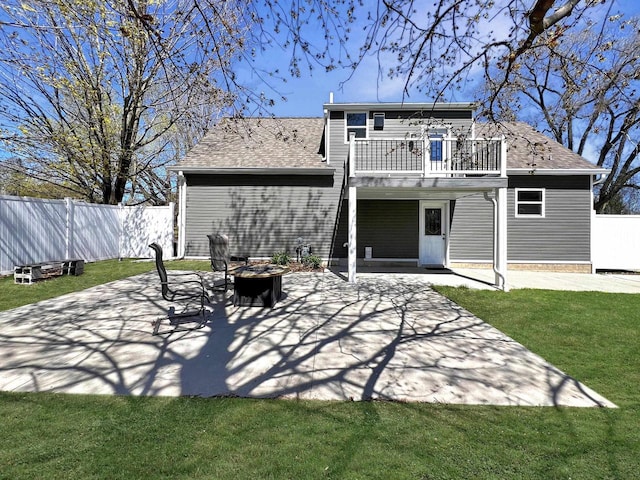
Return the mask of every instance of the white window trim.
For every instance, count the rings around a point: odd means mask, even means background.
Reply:
[[[515,217],[518,218],[545,218],[546,212],[546,192],[545,188],[516,188],[514,194],[515,195],[514,199]],[[520,204],[530,204],[541,205],[541,214],[518,214],[518,208]],[[519,201],[518,199],[520,191],[525,192],[529,192],[533,191],[537,192],[541,192],[541,201]]]
[[[365,129],[365,137],[360,137],[356,140],[369,140],[369,125],[370,121],[369,118],[369,111],[344,111],[344,130],[345,144],[349,144],[348,131],[347,118],[348,114],[365,114],[366,121],[364,126],[353,126],[349,128],[361,128]]]

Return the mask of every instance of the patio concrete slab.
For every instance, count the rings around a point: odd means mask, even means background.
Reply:
[[[49,391],[74,393],[185,396],[232,396],[332,400],[365,400],[369,399],[470,404],[554,406],[614,406],[613,404],[486,323],[430,289],[428,274],[363,274],[354,287],[332,272],[291,274],[283,277],[284,298],[272,309],[233,306],[228,296],[218,295],[210,307],[204,328],[196,328],[196,322],[176,328],[163,321],[159,335],[152,336],[153,321],[164,316],[171,305],[161,300],[156,274],[146,274],[1,313],[0,322],[0,389],[10,391]]]
[[[594,291],[610,293],[628,293],[633,294],[640,293],[640,273],[632,273],[614,272],[590,274],[581,273],[547,272],[515,270],[509,269],[507,276],[507,282],[510,289],[539,289],[577,291]],[[443,285],[476,289],[494,289],[495,276],[491,268],[460,268],[436,270],[417,267],[358,267],[358,277],[363,278],[384,274],[391,277],[419,277],[429,284],[434,285]],[[345,278],[348,274],[344,268],[336,268],[335,273]]]

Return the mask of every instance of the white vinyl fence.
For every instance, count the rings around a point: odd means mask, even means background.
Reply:
[[[592,230],[592,261],[595,269],[630,270],[640,270],[640,215],[594,215]]]
[[[173,256],[174,203],[164,207],[134,207],[91,204],[70,199],[54,200],[7,196],[0,196],[0,273],[11,273],[15,265],[76,258],[91,261],[115,258],[143,258],[152,256],[148,244],[155,241],[162,246],[166,257]]]

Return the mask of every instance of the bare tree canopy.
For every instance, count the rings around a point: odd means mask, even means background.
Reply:
[[[403,79],[405,96],[414,89],[434,100],[448,99],[458,90],[468,90],[468,82],[474,83],[483,77],[490,79],[498,86],[493,90],[496,94],[510,81],[511,73],[522,57],[551,41],[562,41],[562,35],[577,25],[582,25],[585,17],[604,17],[613,2],[609,0],[473,0],[446,0],[427,1],[384,0],[377,3],[377,8],[367,12],[366,36],[358,56],[352,65],[355,69],[370,54],[378,58],[379,80],[386,76]],[[493,103],[491,98],[487,101],[488,111],[492,111]]]
[[[495,102],[523,61],[545,45],[563,43],[572,29],[596,18],[605,18],[614,0],[383,0],[371,3],[358,0],[28,0],[6,0],[0,7],[0,139],[4,150],[21,161],[1,163],[40,182],[50,182],[89,200],[107,203],[140,201],[165,202],[171,188],[162,170],[201,138],[220,112],[243,114],[267,114],[277,100],[284,100],[277,87],[288,78],[345,68],[348,76],[372,56],[378,59],[379,75],[403,80],[405,95],[415,91],[432,100],[452,100],[455,92],[483,79],[493,81],[492,95],[487,101],[489,115],[496,111]],[[285,52],[264,69],[254,61],[279,49]]]
[[[19,0],[9,0],[0,5],[0,117],[2,121],[1,138],[5,149],[21,159],[19,163],[4,162],[40,182],[50,182],[91,201],[110,203],[140,199],[163,203],[170,189],[161,168],[200,138],[213,119],[216,111],[233,103],[237,94],[229,80],[233,57],[243,48],[246,29],[240,2],[208,1],[205,8],[195,8],[192,2],[185,1]],[[205,16],[216,20],[218,30],[204,32],[200,20]],[[152,33],[144,27],[149,24],[154,26]]]
[[[598,212],[605,211],[611,202],[620,203],[620,196],[639,189],[638,178],[640,171],[640,97],[638,93],[640,81],[640,21],[612,15],[604,26],[589,24],[583,31],[567,35],[562,43],[550,43],[532,52],[514,68],[509,85],[503,87],[496,101],[499,106],[499,117],[525,120],[551,135],[554,139],[579,154],[591,159],[599,166],[611,169],[611,174],[598,186],[595,207]]]

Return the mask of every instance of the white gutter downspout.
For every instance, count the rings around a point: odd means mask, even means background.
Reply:
[[[186,180],[183,174],[183,171],[178,171],[178,197],[179,201],[178,220],[178,239],[177,258],[182,259],[185,255],[185,247],[186,241],[185,237],[186,221],[186,188],[187,190]]]
[[[594,206],[594,201],[595,201],[593,188],[597,185],[601,184],[605,181],[609,174],[601,174],[597,180],[595,179],[596,175],[590,175],[591,186],[590,190],[591,212],[590,244],[590,250],[591,272],[592,274],[596,274],[597,266],[593,260],[594,244],[594,229],[596,217],[596,212]]]
[[[498,223],[499,219],[498,204],[497,199],[490,197],[488,191],[483,193],[485,200],[492,202],[493,208],[493,259],[492,266],[494,274],[500,279],[495,285],[501,289],[507,293],[508,289],[505,276],[497,267],[498,259]]]

